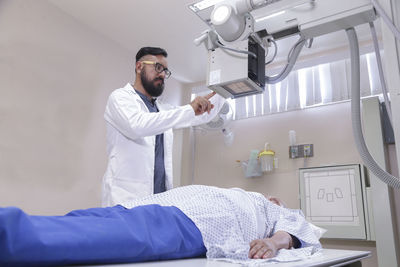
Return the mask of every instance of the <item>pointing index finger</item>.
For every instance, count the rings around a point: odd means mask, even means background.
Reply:
[[[205,96],[206,99],[210,99],[212,97],[216,94],[216,92],[212,92],[208,94]]]

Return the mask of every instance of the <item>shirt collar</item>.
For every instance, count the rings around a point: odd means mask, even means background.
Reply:
[[[142,98],[142,100],[148,103],[149,103],[154,106],[155,104],[155,100],[156,102],[157,98],[152,98],[150,101],[147,96],[142,93],[134,88],[135,92]]]

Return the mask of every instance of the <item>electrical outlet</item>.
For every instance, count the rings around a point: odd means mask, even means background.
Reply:
[[[293,159],[298,158],[302,158],[313,157],[313,144],[303,144],[301,145],[297,145],[289,146],[289,158]]]
[[[312,157],[313,155],[313,145],[311,144],[307,144],[303,145],[303,153],[304,157]]]

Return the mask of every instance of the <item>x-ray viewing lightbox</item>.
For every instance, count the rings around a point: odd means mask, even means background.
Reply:
[[[372,214],[368,208],[368,200],[369,188],[366,179],[364,167],[357,164],[353,165],[335,166],[312,168],[304,168],[300,169],[300,206],[305,216],[308,221],[327,230],[323,237],[324,238],[357,239],[370,240],[374,239]]]

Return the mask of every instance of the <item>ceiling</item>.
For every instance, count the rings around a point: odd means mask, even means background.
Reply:
[[[47,0],[63,11],[99,33],[113,40],[132,52],[132,59],[141,46],[157,46],[162,47],[168,51],[168,63],[174,78],[183,83],[192,83],[204,81],[206,77],[207,51],[203,45],[198,47],[194,45],[193,40],[198,37],[208,27],[187,6],[196,1],[182,0]],[[347,43],[345,31],[326,35],[315,39],[312,49],[303,50],[302,55],[316,55],[327,50],[332,51],[340,49],[346,49]],[[284,59],[289,49],[298,37],[290,37],[278,42],[278,60]],[[359,39],[368,41],[370,37],[368,26],[362,26],[358,28]]]

